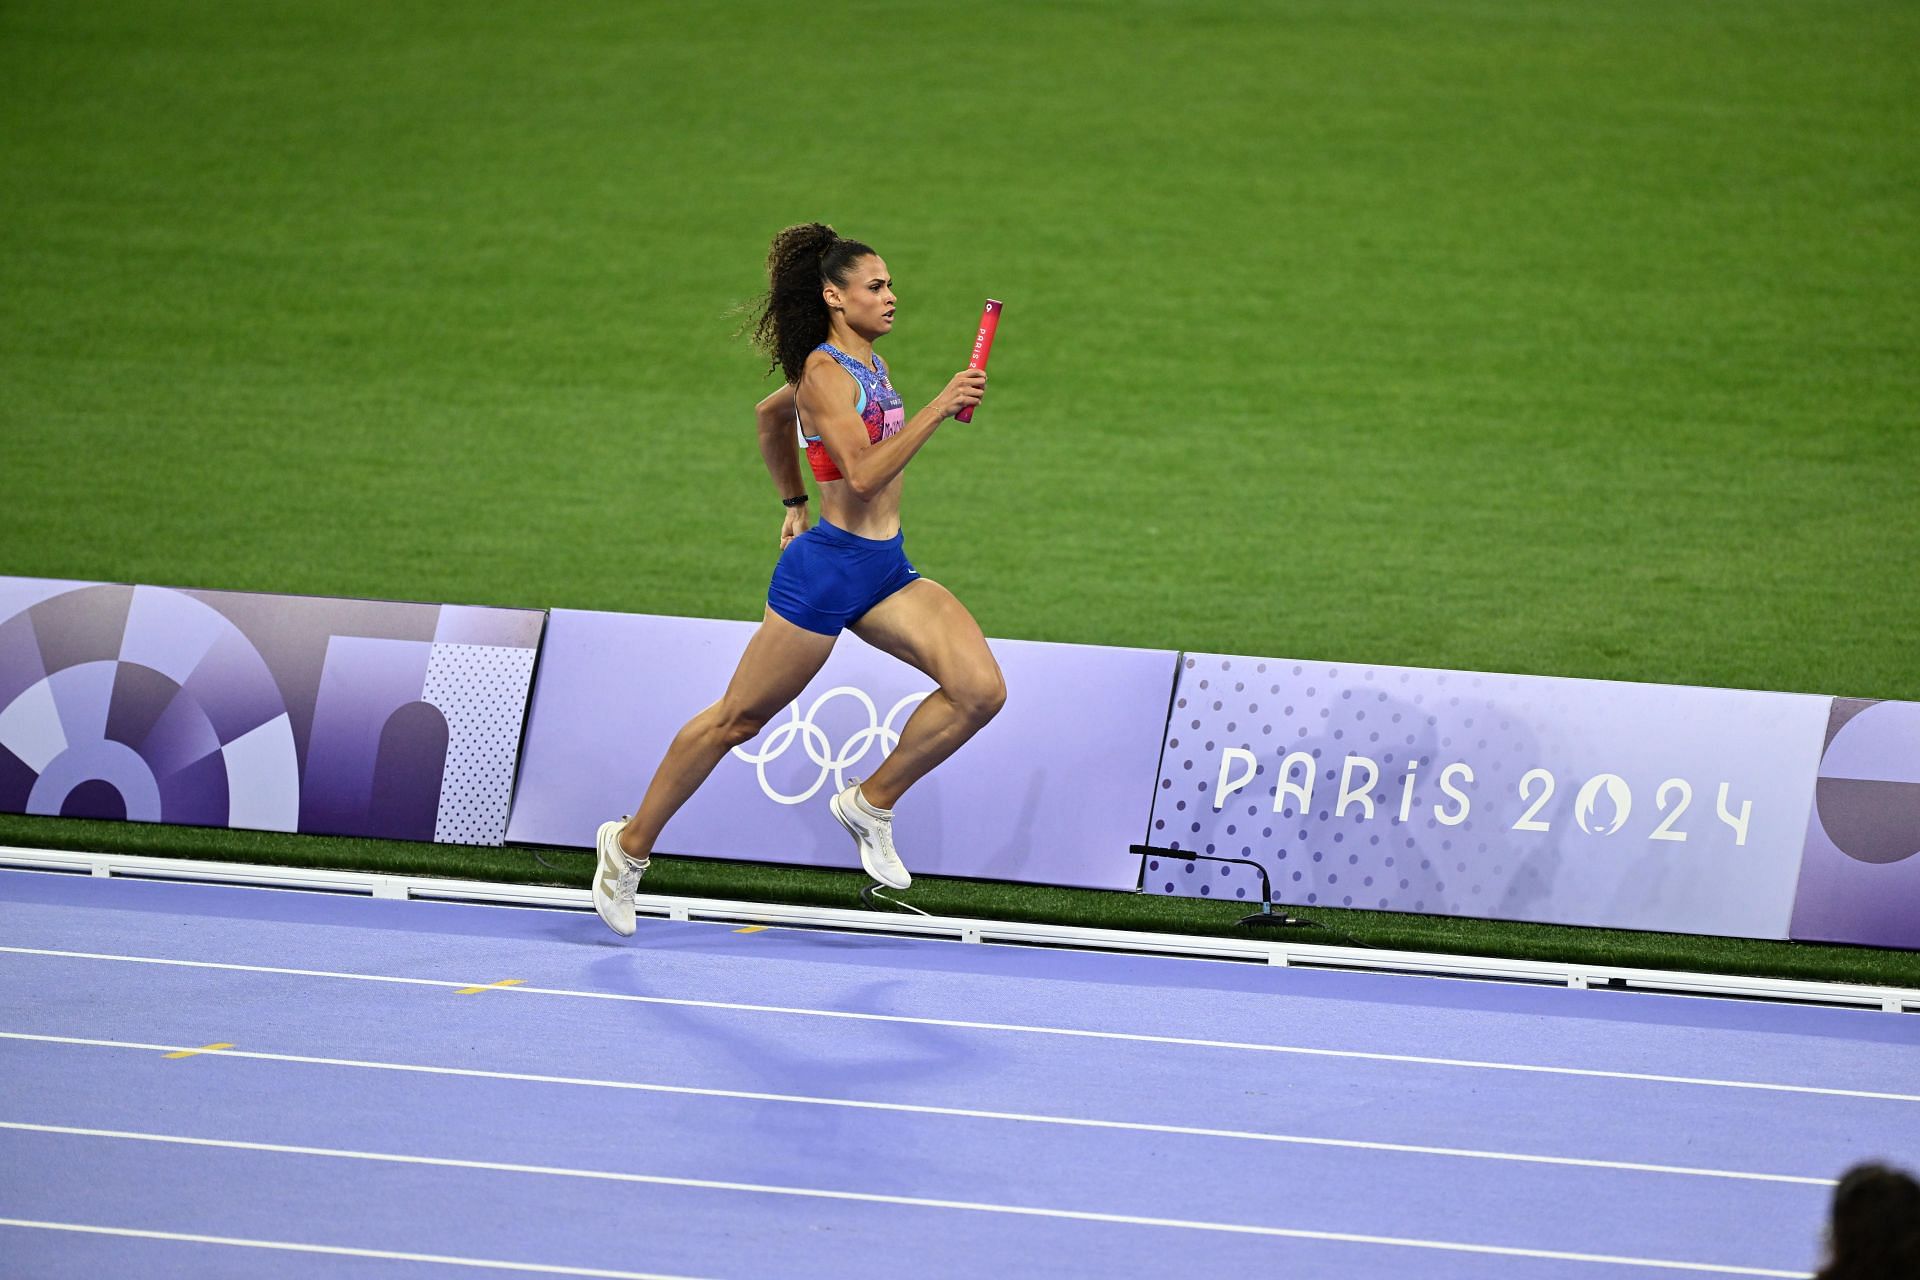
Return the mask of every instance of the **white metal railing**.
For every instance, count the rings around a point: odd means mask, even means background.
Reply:
[[[635,907],[643,915],[681,920],[749,923],[942,938],[966,942],[1050,946],[1307,967],[1381,971],[1586,988],[1600,985],[1669,993],[1875,1007],[1891,1012],[1920,1012],[1920,989],[1632,968],[1564,961],[1543,961],[1336,946],[1274,939],[1186,935],[732,900],[639,895]],[[0,847],[0,868],[364,894],[377,898],[434,900],[592,911],[589,890],[358,871],[339,871],[108,853]]]

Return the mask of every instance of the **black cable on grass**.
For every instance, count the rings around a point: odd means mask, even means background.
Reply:
[[[1321,922],[1300,917],[1296,917],[1300,924],[1322,931],[1330,935],[1344,945],[1359,949],[1374,949],[1373,944],[1359,940],[1344,932],[1333,928]]]
[[[546,861],[538,847],[531,847],[530,851],[537,862],[543,867],[559,875],[571,875],[569,871]],[[570,850],[567,852],[583,852]]]

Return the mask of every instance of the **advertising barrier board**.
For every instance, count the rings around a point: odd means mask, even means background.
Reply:
[[[999,716],[908,794],[896,811],[895,841],[912,872],[1087,887],[1134,888],[1138,862],[1126,852],[1145,832],[1177,655],[1166,651],[991,640],[1010,694]],[[720,697],[756,625],[747,622],[555,610],[550,615],[508,840],[590,848],[599,822],[632,812],[673,736],[690,717]],[[701,856],[840,867],[857,865],[852,842],[826,808],[834,791],[878,766],[933,682],[916,670],[847,635],[812,684],[753,740],[728,755],[662,833],[660,851]]]
[[[544,615],[536,611],[0,578],[0,811],[495,845],[502,841],[527,696]]]
[[[1258,861],[1283,902],[1547,922],[1774,938],[1787,937],[1830,698],[1818,696],[1189,653],[1182,664],[1154,806],[1152,845]],[[1258,878],[1241,865],[1147,858],[1140,883],[1150,892],[1257,898]]]
[[[927,874],[1256,901],[1264,869],[1279,903],[1920,948],[1920,703],[993,639],[1010,695],[1000,715],[901,804],[895,833],[911,870]],[[597,823],[632,810],[675,732],[723,691],[756,624],[704,619],[365,601],[0,577],[0,811],[481,844],[512,842],[590,847]],[[848,636],[804,694],[722,762],[662,834],[663,853],[822,866],[855,866],[852,843],[826,810],[828,796],[882,761],[934,683],[914,669]],[[1141,840],[1200,860],[1126,852]]]

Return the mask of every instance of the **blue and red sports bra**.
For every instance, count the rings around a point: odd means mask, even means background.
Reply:
[[[876,367],[870,368],[828,343],[822,343],[815,349],[827,353],[854,377],[858,385],[859,395],[856,410],[866,425],[869,441],[875,444],[901,431],[905,421],[903,402],[891,385],[885,364],[876,353],[873,358]],[[807,435],[803,424],[799,430],[814,477],[821,482],[844,478],[817,435]]]

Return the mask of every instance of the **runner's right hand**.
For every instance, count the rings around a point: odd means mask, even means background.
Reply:
[[[935,402],[939,408],[943,418],[952,417],[968,407],[978,404],[982,398],[986,387],[987,375],[984,370],[967,369],[956,374]]]
[[[791,541],[808,530],[809,522],[806,507],[804,505],[786,509],[780,539],[780,548],[783,552]]]

